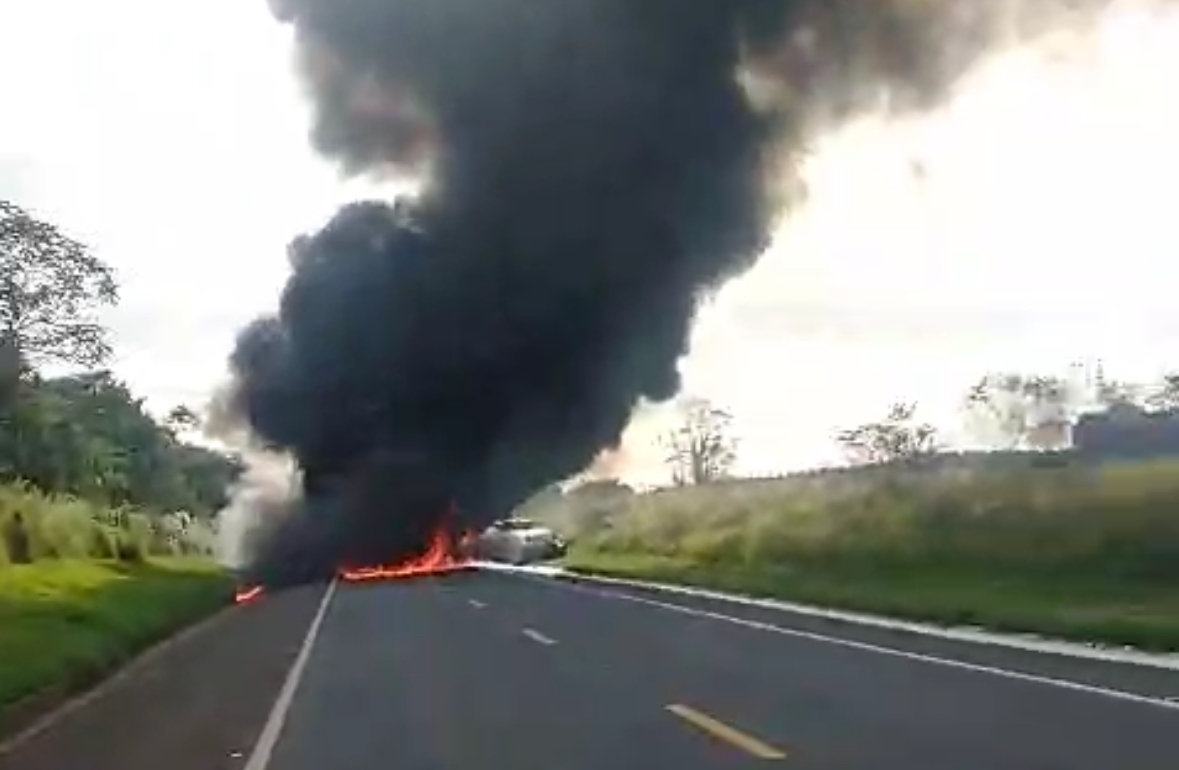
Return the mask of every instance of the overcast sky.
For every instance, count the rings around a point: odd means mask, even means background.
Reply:
[[[263,1],[206,0],[181,7],[156,0],[0,0],[0,72],[7,101],[0,127],[0,193],[56,221],[87,242],[119,272],[124,299],[112,318],[120,372],[160,408],[179,401],[200,402],[219,376],[236,328],[257,312],[272,305],[285,274],[285,245],[296,232],[315,226],[347,197],[332,169],[306,149],[307,114],[292,76],[287,31],[273,21]]]
[[[746,468],[762,472],[833,459],[832,429],[872,417],[896,397],[919,400],[930,417],[948,425],[965,385],[990,367],[1060,371],[1071,360],[1104,356],[1115,373],[1144,378],[1179,361],[1179,305],[1174,302],[1176,238],[1173,185],[1179,174],[1179,94],[1172,82],[1179,65],[1179,14],[1152,23],[1126,18],[1105,25],[1100,39],[1066,40],[990,60],[962,84],[958,99],[932,116],[888,123],[869,118],[820,139],[806,168],[810,201],[795,212],[758,268],[726,289],[699,325],[694,353],[685,364],[689,387],[732,407],[744,438]],[[285,245],[293,234],[319,225],[337,205],[354,195],[307,147],[307,117],[290,69],[289,40],[261,0],[206,0],[181,6],[156,0],[0,0],[0,76],[6,99],[0,130],[0,193],[64,225],[120,271],[124,300],[112,317],[120,373],[159,410],[181,401],[199,405],[221,377],[236,328],[272,304],[286,272]],[[651,423],[632,434],[635,462],[651,464]]]

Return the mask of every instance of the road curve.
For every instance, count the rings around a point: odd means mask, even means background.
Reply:
[[[764,760],[800,768],[1006,770],[1175,769],[1179,708],[1166,697],[1179,694],[1179,674],[962,645],[931,648],[928,640],[834,625],[816,628],[791,615],[704,601],[505,574],[481,572],[405,582],[338,586],[328,596],[308,590],[241,608],[235,627],[255,622],[255,647],[238,653],[267,671],[252,675],[253,689],[224,679],[224,669],[191,672],[186,684],[209,693],[228,686],[223,703],[238,721],[235,748],[228,748],[216,716],[192,707],[170,727],[176,737],[190,730],[206,736],[204,749],[177,737],[209,767],[243,770],[356,770],[390,766],[401,770],[658,768],[701,770]],[[84,761],[85,742],[75,714],[0,759],[3,770],[66,768],[146,770],[151,764],[109,759],[120,751],[112,737],[100,762]],[[55,764],[35,761],[48,747],[56,747]],[[286,679],[275,676],[273,660],[282,659]],[[248,747],[239,740],[247,725],[251,736]],[[110,712],[118,702],[87,708]],[[165,767],[161,747],[151,760]]]

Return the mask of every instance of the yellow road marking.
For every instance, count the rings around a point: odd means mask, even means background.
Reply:
[[[665,708],[672,713],[707,733],[762,759],[782,759],[787,756],[784,752],[717,720],[710,716],[688,706],[680,704],[670,704]]]

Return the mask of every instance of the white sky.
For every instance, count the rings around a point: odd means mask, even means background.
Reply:
[[[699,325],[694,353],[684,364],[689,387],[732,408],[744,440],[744,467],[757,473],[833,460],[833,429],[874,417],[894,398],[919,400],[929,418],[948,424],[968,382],[995,366],[1060,372],[1070,360],[1103,357],[1114,375],[1149,377],[1178,361],[1179,303],[1172,301],[1177,236],[1173,189],[1179,168],[1179,11],[1148,22],[1123,16],[1104,26],[1101,39],[1069,40],[991,60],[963,83],[959,97],[937,114],[894,124],[866,119],[822,139],[805,170],[811,194],[754,272],[727,288]],[[118,351],[117,370],[159,410],[179,402],[200,403],[219,380],[236,328],[273,303],[286,271],[285,245],[295,233],[317,226],[338,204],[355,196],[307,146],[306,115],[291,72],[288,39],[261,0],[205,0],[180,6],[154,0],[0,0],[0,86],[6,98],[0,129],[0,193],[64,225],[120,271],[124,300],[111,319]],[[656,457],[648,448],[658,420],[643,420],[627,442],[637,474],[653,473]]]
[[[286,272],[285,245],[295,233],[314,227],[349,197],[330,166],[310,153],[306,139],[308,118],[291,71],[287,31],[273,20],[264,1],[205,0],[182,7],[157,0],[0,0],[0,85],[6,100],[0,127],[0,192],[71,230],[118,270],[124,299],[111,317],[117,349],[116,369],[162,410],[178,402],[201,403],[220,376],[236,330],[256,313],[273,305]]]

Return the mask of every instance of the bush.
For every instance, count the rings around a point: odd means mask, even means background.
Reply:
[[[64,495],[47,495],[26,484],[0,485],[0,532],[16,513],[22,514],[29,537],[31,554],[34,560],[95,558],[100,559],[115,558],[126,563],[139,563],[149,556],[169,556],[190,553],[208,553],[209,533],[197,526],[193,527],[193,543],[187,539],[188,532],[168,530],[156,518],[127,508],[107,509],[88,501]],[[9,556],[0,540],[0,565],[7,563]]]
[[[616,499],[607,514],[594,510],[594,528],[578,531],[582,550],[675,557],[702,564],[779,566],[790,563],[839,562],[915,568],[924,565],[952,564],[962,567],[1044,573],[1075,572],[1159,580],[1179,579],[1179,462],[1169,461],[1085,467],[1028,466],[1019,468],[884,469],[872,468],[666,490]],[[565,501],[562,519],[577,520]]]
[[[950,624],[962,623],[1164,650],[1179,650],[1179,461],[1081,467],[1047,463],[934,470],[877,468],[809,474],[780,480],[736,482],[662,491],[618,501],[600,526],[583,532],[565,563],[570,569],[721,589]]]

